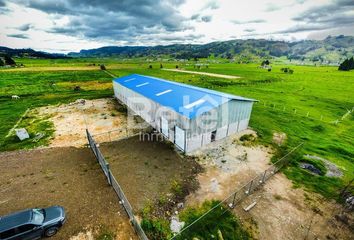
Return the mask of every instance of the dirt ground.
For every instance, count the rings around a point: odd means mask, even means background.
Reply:
[[[0,153],[0,215],[4,215],[22,209],[38,207],[46,207],[54,205],[61,205],[66,209],[67,217],[67,221],[57,235],[50,239],[68,239],[80,233],[81,237],[71,238],[74,239],[91,239],[83,233],[90,230],[94,236],[103,229],[108,229],[116,234],[116,239],[137,239],[131,227],[127,216],[122,207],[119,205],[117,197],[112,188],[108,185],[104,175],[89,148],[82,148],[67,147],[63,148],[53,148],[39,149],[28,151],[22,151],[6,152]]]
[[[134,209],[139,210],[143,208],[145,204],[156,200],[170,191],[173,181],[181,182],[187,179],[197,168],[195,161],[187,158],[183,158],[175,152],[173,148],[167,144],[159,142],[158,140],[152,141],[141,141],[138,135],[121,141],[100,144],[100,148],[107,161],[110,163],[110,167],[115,177],[125,192]]]
[[[193,71],[192,71],[176,69],[161,69],[167,71],[179,72],[195,74],[209,76],[222,78],[231,79],[237,79],[241,77],[237,76],[230,75],[218,74],[205,72]]]
[[[278,173],[269,180],[261,189],[250,196],[242,202],[240,207],[235,208],[236,214],[248,225],[256,229],[256,235],[258,239],[267,240],[277,240],[290,239],[294,240],[301,239],[353,239],[353,234],[347,226],[336,219],[335,215],[341,211],[342,207],[338,204],[331,202],[325,200],[317,194],[311,193],[307,193],[301,189],[294,189],[291,183],[283,173]],[[254,202],[256,202],[256,206],[246,213],[243,209]]]
[[[278,173],[267,182],[261,190],[257,191],[242,202],[240,206],[236,207],[234,211],[241,219],[242,223],[246,226],[253,232],[256,239],[268,240],[301,239],[349,239],[354,234],[332,217],[340,210],[341,206],[333,202],[329,202],[321,198],[318,194],[308,193],[301,189],[294,189],[291,182],[282,173]],[[237,139],[244,134],[256,134],[252,131],[248,130],[236,135],[235,135],[202,148],[200,151],[193,153],[199,160],[198,162],[204,167],[204,171],[198,175],[198,179],[200,187],[197,191],[187,196],[186,203],[187,206],[192,206],[200,204],[206,200],[216,199],[222,200],[249,181],[254,177],[268,168],[270,160],[272,156],[272,149],[259,145],[243,146]],[[244,208],[255,202],[257,202],[255,207],[248,212],[244,212]],[[327,238],[328,235],[333,238]]]
[[[231,193],[252,179],[257,174],[267,169],[272,155],[272,150],[261,145],[253,146],[244,146],[235,142],[238,138],[244,134],[256,134],[251,130],[247,130],[211,144],[203,147],[198,151],[191,154],[200,160],[198,162],[203,166],[204,170],[198,177],[200,187],[194,194],[187,196],[187,205],[200,204],[206,200],[217,199],[222,200],[225,198]]]
[[[117,129],[125,129],[127,124],[127,119],[125,114],[117,111],[117,102],[113,99],[97,99],[95,100],[78,100],[75,102],[68,104],[64,104],[57,106],[49,106],[36,109],[33,111],[38,111],[38,114],[45,116],[50,116],[50,120],[54,123],[55,131],[53,139],[50,142],[50,147],[63,147],[72,146],[79,147],[87,144],[85,129],[87,127],[93,135],[102,133]],[[127,134],[124,132],[118,132],[122,135]]]

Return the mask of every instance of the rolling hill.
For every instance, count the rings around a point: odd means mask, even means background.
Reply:
[[[239,62],[252,62],[259,61],[266,58],[277,58],[281,57],[289,60],[317,62],[324,64],[332,64],[337,65],[345,59],[354,56],[354,36],[329,36],[323,40],[305,40],[293,42],[280,41],[260,39],[236,40],[213,42],[205,44],[178,44],[163,46],[107,46],[95,49],[82,50],[79,52],[71,52],[66,55],[62,54],[55,54],[38,51],[31,49],[13,49],[5,47],[0,47],[0,56],[7,55],[14,57],[45,58],[53,59],[57,58],[78,57],[110,57],[127,58],[140,57],[167,58],[186,59],[215,57],[229,59]]]
[[[67,58],[69,57],[63,54],[59,54],[53,53],[55,54],[40,51],[36,51],[30,48],[24,49],[14,49],[6,47],[1,47],[0,45],[0,56],[9,55],[7,56],[14,57],[22,57],[35,58],[54,59],[63,58]]]
[[[238,60],[242,59],[246,61],[250,61],[261,58],[285,57],[291,60],[305,60],[324,63],[337,64],[345,59],[354,55],[354,37],[341,35],[334,37],[330,36],[323,40],[306,40],[294,42],[276,41],[261,39],[235,40],[207,43],[209,44],[179,44],[164,46],[154,46],[150,47],[142,46],[125,46],[121,47],[115,46],[110,46],[94,49],[82,50],[77,53],[69,53],[68,56],[75,57],[140,57],[157,57],[168,56],[180,59],[203,58],[212,56]]]

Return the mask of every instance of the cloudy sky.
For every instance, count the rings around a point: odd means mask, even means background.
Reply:
[[[354,35],[354,0],[235,0],[112,0],[106,1],[100,0],[0,0],[0,45],[15,48],[31,48],[51,52],[66,52],[111,45],[163,45],[175,43],[205,43],[213,41],[236,39],[261,38],[293,41],[303,39],[322,39],[329,35]]]

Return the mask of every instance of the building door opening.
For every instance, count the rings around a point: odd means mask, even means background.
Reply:
[[[217,130],[213,131],[211,133],[211,142],[214,142],[216,139],[216,134]]]
[[[175,126],[175,143],[181,150],[185,151],[186,149],[185,143],[186,139],[185,140],[186,136],[185,131],[177,126]]]
[[[167,138],[169,137],[169,131],[168,124],[168,120],[162,117],[161,120],[161,131],[163,135]]]

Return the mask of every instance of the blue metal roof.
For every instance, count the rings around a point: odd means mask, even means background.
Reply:
[[[136,74],[132,74],[120,78],[114,79],[114,81],[127,88],[132,90],[137,93],[154,101],[165,107],[168,107],[190,119],[221,105],[231,100],[246,101],[255,101],[255,100],[207,89],[170,81],[154,77]]]

